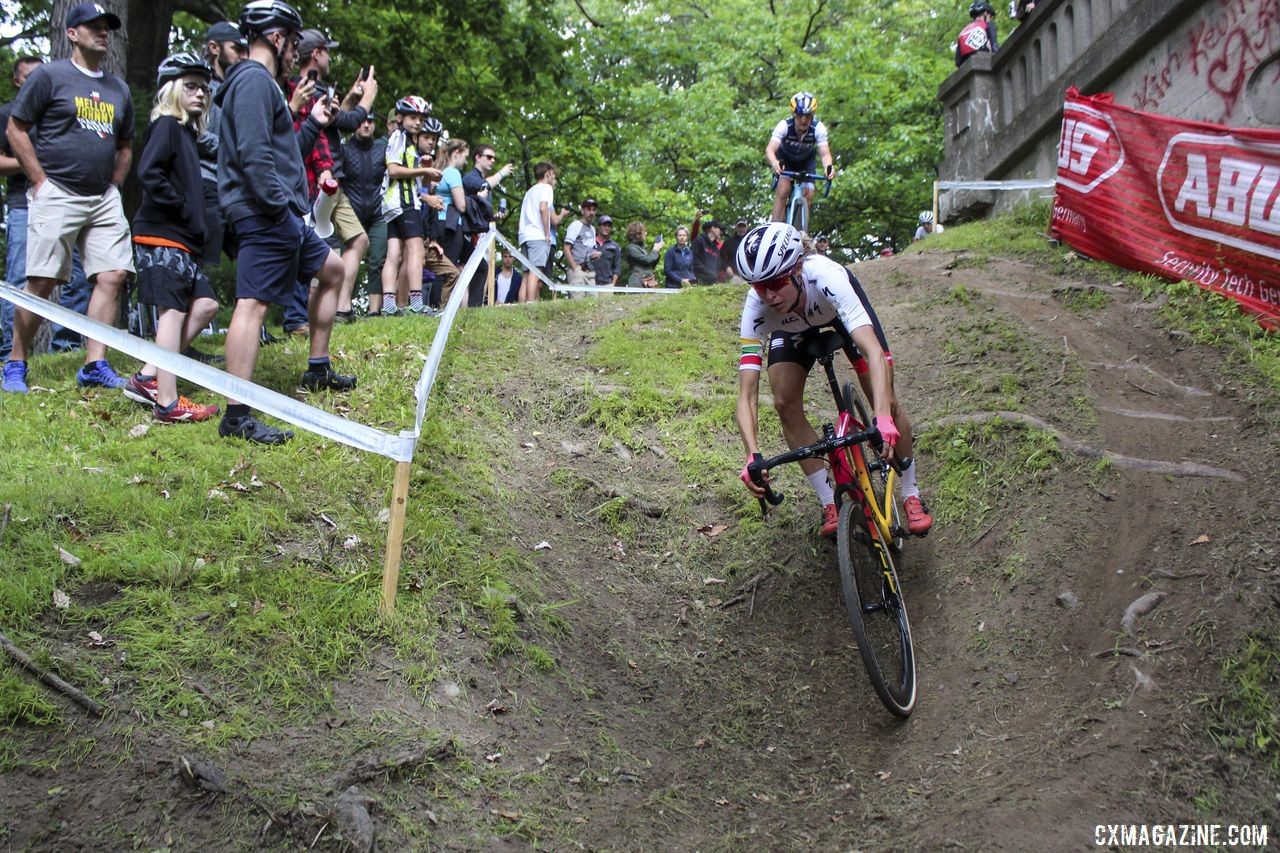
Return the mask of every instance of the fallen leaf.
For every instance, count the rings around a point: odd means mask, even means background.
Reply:
[[[79,566],[82,560],[59,546],[58,550],[60,559],[66,564],[70,566]]]
[[[728,529],[728,525],[721,523],[709,523],[698,527],[698,532],[702,533],[709,538],[713,538],[719,535]]]
[[[150,424],[146,423],[142,423],[136,425],[129,430],[129,435],[134,438],[140,438],[144,436],[149,432]]]
[[[492,699],[485,708],[492,714],[495,715],[505,713],[509,710],[506,706],[502,705],[498,699]]]
[[[519,813],[505,810],[493,810],[493,814],[512,821],[518,821],[521,819]]]
[[[885,781],[889,779],[892,774],[888,771],[880,770],[875,773],[876,778],[881,781]]]
[[[70,597],[63,591],[55,587],[52,593],[53,606],[59,610],[66,610],[70,607],[71,601]]]
[[[391,513],[389,508],[383,508],[378,514],[377,519],[379,523],[385,524],[389,522]]]
[[[85,645],[86,648],[109,648],[115,645],[114,640],[104,639],[97,631],[91,631],[88,633],[89,641]]]
[[[135,474],[128,482],[134,485],[140,484],[146,482],[144,478],[140,474]]]
[[[499,751],[494,753],[486,754],[485,756],[485,760],[491,763],[496,763],[502,758],[502,754]]]
[[[550,550],[552,546],[549,541],[543,540],[537,544],[534,548],[535,551]]]
[[[207,499],[227,499],[226,493],[218,489],[210,489],[207,495]]]
[[[726,580],[713,577],[707,577],[703,579],[704,585],[723,584],[727,583]]]
[[[360,545],[362,540],[358,536],[352,535],[348,535],[344,541],[342,547],[347,550],[352,550],[356,548]]]
[[[1210,537],[1206,534],[1202,534],[1188,544],[1192,546],[1194,545],[1208,543],[1211,541]]]

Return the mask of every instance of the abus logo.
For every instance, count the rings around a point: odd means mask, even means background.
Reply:
[[[1064,116],[1059,148],[1057,182],[1083,194],[1089,193],[1123,166],[1125,155],[1122,141],[1112,118],[1104,113],[1085,105],[1068,101],[1064,106]]]
[[[1161,203],[1168,222],[1178,231],[1280,260],[1280,205],[1276,196],[1280,183],[1280,144],[1246,141],[1227,135],[1180,133],[1170,139],[1157,174]]]

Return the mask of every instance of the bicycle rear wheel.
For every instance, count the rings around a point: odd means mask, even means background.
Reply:
[[[890,532],[890,545],[895,553],[902,553],[906,533],[906,529],[901,518],[901,513],[895,495],[888,500],[888,516]],[[857,385],[851,381],[845,381],[843,389],[844,403],[847,410],[851,412],[864,427],[871,424],[870,418]],[[877,470],[868,470],[868,478],[871,482],[875,505],[883,509],[886,505],[886,496],[888,473],[887,467],[882,464]],[[849,448],[850,453],[854,452],[854,448]]]
[[[842,586],[849,618],[865,668],[875,691],[888,710],[898,717],[907,718],[913,710],[917,695],[914,651],[907,614],[895,568],[889,550],[870,538],[864,508],[859,501],[846,501],[840,511],[837,541]]]

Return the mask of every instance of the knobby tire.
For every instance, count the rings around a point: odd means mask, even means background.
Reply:
[[[898,578],[888,549],[880,547],[870,540],[865,509],[859,500],[847,500],[840,509],[837,544],[842,585],[849,618],[866,671],[879,698],[892,714],[905,719],[913,710],[917,693],[915,662],[909,624]]]

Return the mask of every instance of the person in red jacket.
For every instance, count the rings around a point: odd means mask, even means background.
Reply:
[[[995,52],[998,48],[997,35],[995,23],[996,12],[987,0],[975,0],[969,7],[971,22],[962,29],[957,40],[955,55],[955,63],[958,68],[974,54],[980,52]]]

